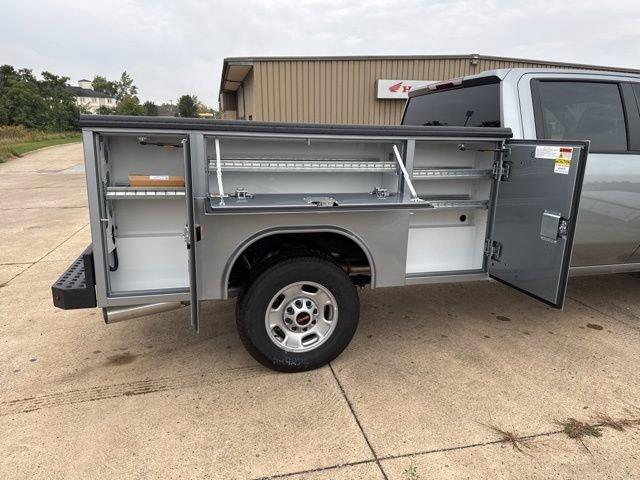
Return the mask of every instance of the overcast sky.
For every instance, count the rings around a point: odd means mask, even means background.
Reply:
[[[44,70],[71,77],[72,82],[99,74],[115,79],[124,69],[130,73],[138,87],[141,100],[170,101],[185,93],[195,94],[206,103],[216,106],[223,58],[235,56],[334,55],[425,55],[473,53],[640,68],[640,9],[636,0],[500,1],[428,1],[406,0],[385,1],[309,0],[228,1],[200,0],[114,0],[99,2],[87,0],[24,1],[0,0],[0,11],[3,19],[0,31],[0,62],[33,69],[36,74]]]

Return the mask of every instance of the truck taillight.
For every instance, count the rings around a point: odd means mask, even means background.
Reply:
[[[442,90],[451,88],[456,87],[462,85],[463,80],[460,76],[460,78],[456,78],[448,80],[427,85],[427,89],[432,91],[437,90]]]

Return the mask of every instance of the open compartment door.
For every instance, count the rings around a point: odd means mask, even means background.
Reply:
[[[501,166],[496,173],[501,177],[496,184],[491,232],[486,247],[488,273],[491,277],[557,308],[563,307],[568,278],[577,214],[588,150],[588,142],[564,141],[514,141],[505,142],[508,153],[503,154]]]
[[[197,279],[197,255],[196,257],[197,244],[200,235],[199,231],[199,227],[196,223],[193,188],[193,183],[191,159],[191,144],[188,137],[182,140],[184,156],[185,184],[185,199],[187,207],[187,223],[185,227],[185,241],[188,252],[188,264],[191,318],[191,325],[197,332],[199,329],[199,320],[200,308],[198,296]]]

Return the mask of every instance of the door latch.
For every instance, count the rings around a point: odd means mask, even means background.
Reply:
[[[562,218],[560,213],[547,210],[545,210],[542,217],[540,235],[543,240],[555,243],[558,238],[563,238],[567,236],[569,232],[569,220]]]

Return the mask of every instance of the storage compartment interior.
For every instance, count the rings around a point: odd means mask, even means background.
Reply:
[[[410,213],[407,252],[407,275],[417,275],[425,273],[480,270],[483,266],[484,245],[487,227],[488,212],[493,176],[492,172],[495,158],[495,143],[483,142],[468,144],[461,147],[459,142],[416,141],[411,178],[419,197],[433,206],[435,210],[415,210]]]
[[[107,250],[109,293],[115,295],[134,292],[179,291],[188,289],[188,258],[183,233],[187,218],[185,187],[175,186],[176,176],[184,179],[184,163],[181,136],[162,136],[104,135],[98,147],[104,191],[103,205],[105,234]],[[145,186],[132,187],[129,182],[130,175],[144,176]],[[164,186],[170,178],[174,186]]]
[[[435,211],[417,210],[411,212],[407,251],[407,275],[414,275],[426,272],[432,273],[436,272],[478,270],[483,267],[483,254],[487,220],[487,209],[439,209]]]
[[[330,139],[293,137],[289,138],[241,137],[207,137],[206,148],[209,170],[209,191],[211,198],[210,207],[214,209],[280,206],[317,207],[316,202],[329,201],[333,206],[389,203],[401,201],[398,167],[393,151],[394,143],[402,153],[404,142],[357,139],[334,140]],[[225,197],[220,198],[220,183]],[[216,151],[216,139],[220,147]]]

